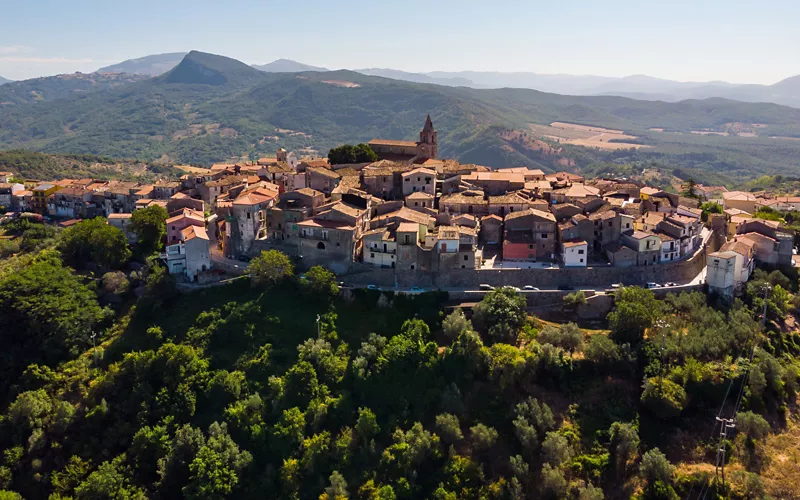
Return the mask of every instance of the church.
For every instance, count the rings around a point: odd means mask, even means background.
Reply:
[[[380,159],[396,161],[404,161],[421,164],[430,159],[434,160],[438,159],[438,142],[437,133],[433,126],[430,115],[428,115],[423,128],[420,132],[418,142],[397,140],[375,139],[371,140],[368,144],[373,151],[377,154]]]

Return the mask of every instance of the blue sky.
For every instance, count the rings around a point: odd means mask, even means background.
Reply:
[[[771,83],[800,73],[800,0],[675,0],[663,1],[641,0],[527,0],[461,1],[312,0],[252,1],[230,0],[139,0],[131,3],[108,0],[2,0],[0,23],[0,76],[17,79],[75,71],[87,72],[129,58],[151,54],[195,49],[233,57],[248,63],[263,63],[283,57],[330,68],[388,67],[410,71],[456,70],[521,71],[618,76],[641,74],[687,81],[724,80],[739,83]]]

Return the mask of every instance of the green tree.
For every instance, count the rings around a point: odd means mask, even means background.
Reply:
[[[519,332],[527,318],[526,311],[527,303],[526,298],[508,286],[488,292],[484,297],[473,309],[473,318],[474,324],[479,331],[486,334],[496,342],[515,343]]]
[[[78,267],[82,267],[89,262],[94,262],[106,268],[117,269],[127,262],[131,255],[126,237],[122,231],[113,226],[107,224],[105,219],[99,217],[91,220],[85,220],[66,229],[61,236],[58,246],[65,260]]]
[[[636,428],[633,424],[629,423],[614,422],[609,430],[610,443],[609,444],[610,458],[611,462],[615,468],[618,477],[623,477],[627,471],[628,464],[638,458],[639,440],[638,432]]]
[[[586,298],[584,292],[580,290],[573,292],[568,294],[563,297],[564,308],[569,311],[575,311],[580,306],[586,304]]]
[[[225,498],[233,492],[238,482],[243,469],[252,461],[252,457],[248,451],[240,451],[238,446],[228,434],[226,424],[219,425],[216,421],[209,429],[209,437],[205,445],[199,449],[196,456],[189,466],[190,475],[188,484],[182,490],[186,498],[208,499]]]
[[[578,500],[604,500],[604,495],[602,489],[596,487],[590,483],[583,487],[578,490]]]
[[[105,462],[89,475],[87,479],[75,489],[75,498],[83,500],[102,500],[106,499],[125,500],[146,500],[146,496],[141,489],[133,485],[124,465],[124,455],[120,455],[111,462]]]
[[[277,250],[263,251],[251,261],[247,269],[249,275],[253,284],[271,286],[276,284],[288,277],[293,275],[294,268],[288,257],[283,253]]]
[[[331,165],[341,164],[362,163],[374,162],[378,160],[378,155],[366,144],[362,143],[355,146],[347,144],[333,148],[329,151],[328,158]]]
[[[158,205],[151,205],[147,207],[135,210],[131,217],[131,230],[136,233],[140,246],[145,254],[149,254],[161,250],[166,234],[166,222],[168,215],[166,209]]]
[[[62,264],[56,252],[45,251],[21,268],[0,274],[0,324],[7,326],[0,328],[0,343],[5,347],[0,355],[0,395],[4,394],[9,384],[16,380],[25,368],[32,363],[54,365],[70,356],[74,356],[91,345],[90,333],[109,317],[109,311],[100,307],[93,289]]]
[[[325,495],[328,500],[346,500],[349,496],[347,489],[347,484],[342,474],[334,470],[329,479],[330,483],[328,487],[325,490]]]
[[[442,322],[442,328],[447,340],[454,341],[464,332],[472,328],[471,322],[465,318],[463,310],[457,308],[447,316],[445,318]]]
[[[545,326],[541,331],[536,339],[541,343],[547,343],[561,348],[570,353],[570,358],[573,357],[574,352],[579,351],[583,348],[584,342],[584,335],[575,323],[566,323],[556,327],[549,325]]]
[[[339,288],[336,282],[336,277],[334,273],[319,265],[314,265],[305,274],[305,278],[302,283],[315,293],[326,296],[334,296],[339,294]]]
[[[355,429],[359,437],[363,442],[367,442],[375,436],[376,436],[380,429],[377,423],[376,415],[368,408],[362,408],[364,407],[358,409],[358,417]]]
[[[437,431],[446,445],[455,444],[463,438],[463,434],[460,427],[460,423],[456,415],[445,413],[436,416],[435,422]]]
[[[687,397],[683,387],[665,378],[661,380],[657,377],[653,377],[645,380],[644,388],[641,398],[642,404],[650,410],[656,417],[667,419],[679,415],[685,407]]]
[[[470,428],[470,440],[474,449],[479,452],[482,452],[490,449],[496,443],[499,436],[498,432],[493,428],[481,423],[478,423]]]
[[[606,335],[598,334],[590,336],[584,350],[585,359],[590,363],[598,370],[606,370],[611,368],[617,364],[621,359],[620,349],[617,344]]]
[[[682,194],[687,197],[692,198],[697,198],[698,196],[696,190],[697,183],[693,179],[689,178],[686,183]]]
[[[572,450],[566,438],[557,432],[548,432],[542,444],[542,455],[543,461],[555,467],[558,467],[572,458]]]
[[[645,332],[661,314],[661,304],[656,300],[652,291],[638,287],[624,287],[615,294],[615,308],[608,316],[612,339],[618,343],[628,343],[634,346],[641,341]]]
[[[541,475],[541,492],[543,498],[552,499],[562,499],[566,497],[567,483],[563,473],[559,468],[553,467],[549,464],[545,464],[542,468]]]
[[[646,482],[644,497],[649,499],[662,498],[678,498],[672,486],[672,480],[674,473],[674,466],[668,461],[666,457],[657,447],[650,450],[643,455],[640,470],[642,476]]]

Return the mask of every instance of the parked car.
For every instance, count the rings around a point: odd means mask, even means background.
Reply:
[[[426,291],[423,288],[415,286],[414,286],[409,289],[410,294],[411,293],[422,293]]]
[[[516,292],[521,292],[521,289],[517,287],[513,286],[506,286],[502,288],[504,288],[509,289]]]
[[[646,286],[647,286],[648,289],[653,289],[662,287],[662,285],[654,282],[648,282]]]
[[[341,281],[337,283],[340,288],[352,288],[352,285],[346,282],[342,281]]]
[[[611,285],[611,288],[616,289],[622,288],[623,286],[623,284],[621,283],[616,283]]]
[[[539,291],[539,288],[529,285],[527,285],[523,287],[524,290],[531,291]]]
[[[679,286],[677,283],[673,282],[667,282],[664,286],[668,287],[672,287]]]
[[[377,286],[373,284],[369,284],[367,287],[368,290],[380,290],[380,287]]]
[[[496,289],[492,286],[487,284],[481,284],[480,286],[479,284],[479,289],[482,290],[490,291]]]

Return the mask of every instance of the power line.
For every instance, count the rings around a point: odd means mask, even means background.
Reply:
[[[727,438],[728,431],[735,428],[735,421],[741,407],[745,390],[748,384],[753,362],[759,343],[759,332],[754,329],[749,342],[752,346],[747,364],[730,419],[721,418],[735,379],[731,378],[719,411],[714,421],[711,433],[712,438],[718,422],[720,423],[721,427],[717,449],[717,456],[715,462],[716,481],[720,482],[720,470],[722,476],[721,480],[723,491],[725,486],[724,466],[725,462],[725,453],[724,442]],[[772,287],[768,284],[764,290],[764,294],[761,323],[761,331],[765,330],[767,315],[768,295]],[[698,499],[704,499],[711,482],[710,477],[698,494]],[[685,498],[689,499],[694,489],[694,484]]]

